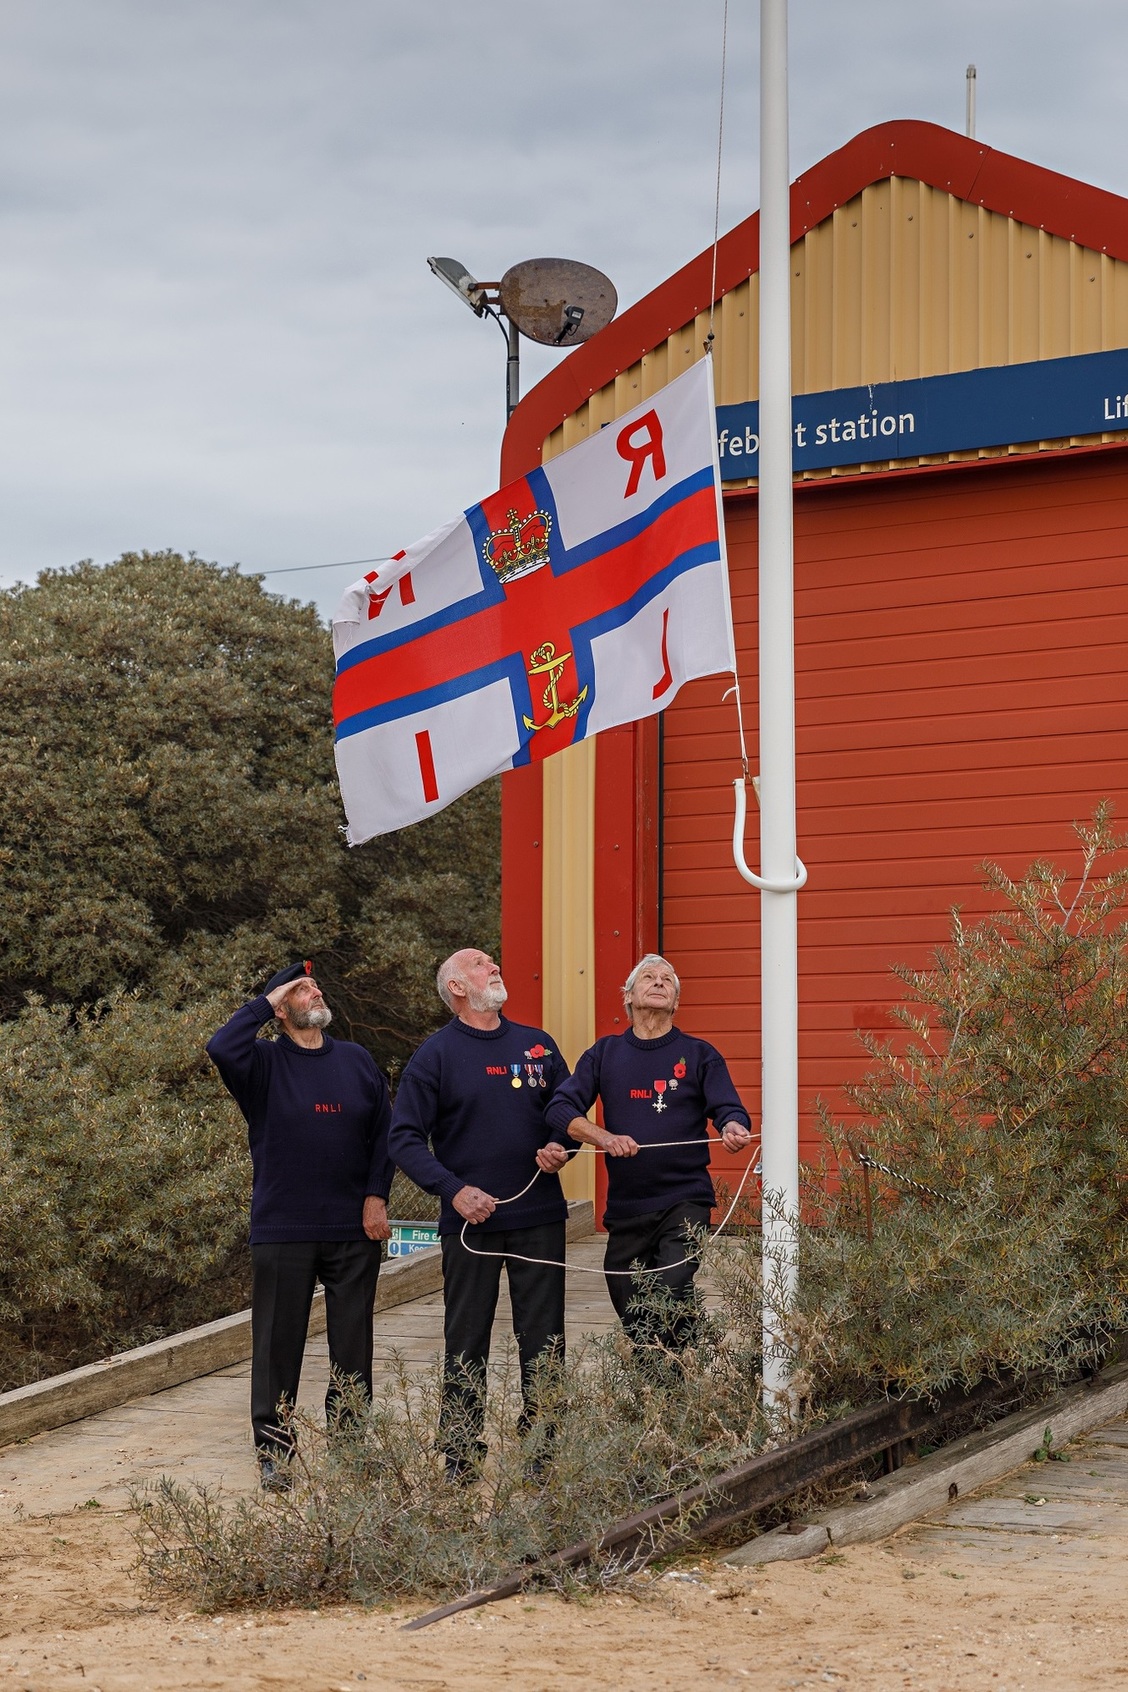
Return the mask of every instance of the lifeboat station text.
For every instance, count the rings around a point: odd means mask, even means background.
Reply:
[[[793,397],[793,466],[796,473],[809,469],[877,463],[990,447],[1068,441],[1071,437],[1128,431],[1128,348],[1111,351],[805,395]],[[717,407],[717,435],[722,481],[744,480],[758,476],[758,406],[756,402]]]

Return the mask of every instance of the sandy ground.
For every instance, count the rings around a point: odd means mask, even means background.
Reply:
[[[726,1686],[774,1688],[850,1686],[872,1692],[909,1687],[929,1691],[1128,1688],[1128,1423],[1114,1422],[1075,1447],[1071,1464],[1028,1465],[978,1497],[963,1498],[890,1542],[758,1571],[690,1561],[617,1594],[574,1603],[543,1595],[466,1613],[415,1635],[399,1631],[411,1611],[303,1610],[210,1618],[154,1599],[134,1577],[129,1489],[163,1472],[237,1492],[255,1484],[246,1420],[247,1366],[240,1365],[0,1451],[0,1688],[52,1692],[162,1692],[166,1689],[416,1689],[432,1692],[564,1692],[591,1687],[623,1692]],[[441,1300],[417,1300],[377,1318],[378,1362],[384,1368],[394,1352],[417,1368],[429,1367],[440,1340]],[[614,1319],[598,1277],[575,1276],[568,1287],[571,1332],[600,1331]],[[324,1341],[314,1340],[308,1350],[302,1400],[314,1407],[328,1379]],[[573,1260],[596,1263],[601,1242],[573,1247]],[[497,1344],[509,1320],[503,1300]]]
[[[81,1511],[4,1526],[0,1564],[0,1686],[46,1692],[137,1692],[141,1689],[192,1688],[398,1688],[479,1692],[501,1687],[531,1692],[610,1686],[620,1691],[715,1686],[956,1689],[1105,1688],[1127,1685],[1124,1539],[1103,1540],[1083,1559],[1070,1558],[1067,1539],[1046,1534],[1004,1555],[961,1543],[950,1528],[909,1530],[883,1547],[855,1548],[811,1562],[748,1571],[700,1561],[636,1583],[631,1593],[571,1603],[543,1595],[466,1613],[413,1636],[398,1631],[410,1611],[294,1611],[209,1618],[150,1599],[129,1572],[134,1553],[127,1514]]]

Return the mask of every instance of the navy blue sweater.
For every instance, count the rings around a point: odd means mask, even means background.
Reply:
[[[572,1146],[564,1133],[551,1134],[545,1122],[545,1106],[570,1073],[553,1040],[542,1030],[513,1023],[502,1017],[497,1030],[478,1030],[455,1018],[420,1046],[405,1067],[398,1087],[389,1140],[392,1158],[418,1186],[441,1197],[440,1233],[458,1232],[464,1223],[450,1202],[463,1185],[476,1186],[499,1200],[518,1193],[536,1172],[535,1154],[550,1139]],[[540,1174],[528,1193],[515,1204],[502,1205],[472,1234],[533,1226],[566,1218],[567,1210],[558,1175]]]
[[[708,1043],[674,1029],[658,1039],[642,1040],[632,1030],[599,1039],[578,1061],[574,1074],[552,1098],[546,1120],[559,1137],[573,1118],[585,1115],[597,1098],[602,1100],[604,1125],[610,1133],[630,1136],[643,1148],[649,1142],[682,1141],[686,1144],[624,1158],[606,1157],[608,1188],[605,1223],[664,1210],[680,1203],[714,1204],[715,1194],[709,1172],[708,1117],[719,1131],[729,1122],[751,1126],[720,1053]]]
[[[365,1196],[388,1197],[394,1172],[387,1147],[390,1108],[387,1084],[368,1051],[355,1043],[335,1040],[325,1033],[321,1047],[310,1050],[282,1036],[276,1041],[258,1040],[258,1030],[275,1015],[267,997],[259,996],[236,1012],[208,1043],[207,1051],[247,1121],[253,1170],[250,1242],[363,1240],[362,1212]]]

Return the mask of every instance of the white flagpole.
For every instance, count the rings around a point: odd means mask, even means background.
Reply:
[[[788,891],[761,890],[763,1248],[765,1280],[763,1323],[765,1400],[782,1406],[788,1399],[789,1360],[780,1343],[779,1316],[797,1286],[796,1231],[799,1197],[798,1140],[798,1014],[791,368],[789,153],[787,63],[787,0],[761,0],[760,119],[759,675],[760,817],[760,876],[767,882],[791,887]]]

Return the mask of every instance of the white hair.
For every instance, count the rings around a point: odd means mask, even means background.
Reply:
[[[632,1008],[629,1001],[631,993],[640,972],[648,965],[661,964],[670,970],[674,980],[676,996],[680,999],[681,984],[676,972],[668,960],[659,954],[650,952],[644,955],[631,970],[622,988],[624,1006],[629,1020],[633,1020]]]
[[[436,976],[436,985],[439,997],[447,1009],[453,1012],[455,1008],[454,1001],[449,991],[449,984],[452,979],[462,979],[458,969],[454,966],[458,953],[452,955],[440,966]]]

